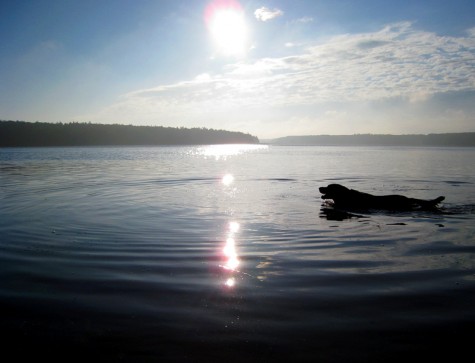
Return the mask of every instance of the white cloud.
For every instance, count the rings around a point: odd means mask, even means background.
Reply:
[[[257,19],[265,22],[266,21],[271,20],[284,14],[282,10],[276,8],[274,9],[270,9],[266,7],[262,7],[256,10],[255,10],[254,14]]]
[[[306,16],[301,18],[296,19],[296,22],[299,23],[306,23],[313,22],[313,17],[310,17]]]
[[[211,80],[211,76],[207,73],[203,73],[195,77],[195,81],[201,82],[205,82]]]
[[[253,119],[300,118],[305,121],[298,128],[307,130],[314,121],[329,125],[336,118],[342,122],[346,118],[356,122],[355,112],[347,112],[342,108],[335,108],[330,105],[366,105],[377,102],[388,107],[373,114],[381,118],[388,110],[395,116],[385,116],[387,129],[391,118],[406,117],[403,110],[410,110],[430,102],[433,95],[469,92],[475,93],[475,34],[469,31],[465,37],[448,37],[414,29],[410,23],[400,23],[388,26],[378,32],[341,35],[307,48],[302,53],[280,58],[264,58],[251,63],[242,62],[227,66],[220,74],[203,74],[192,80],[132,92],[123,96],[122,100],[89,119],[135,120],[180,121],[182,125],[215,125],[219,128],[228,127],[221,123],[223,119],[250,126],[245,131],[259,132],[257,123],[252,123]],[[371,111],[359,108],[358,122],[369,124],[364,118]],[[356,132],[377,132],[377,129],[363,130],[353,126]],[[398,107],[391,107],[389,100],[398,100]],[[413,114],[412,123],[421,118],[420,114]],[[470,123],[466,118],[459,117],[461,123]],[[314,116],[317,109],[322,111],[319,117]],[[440,125],[444,125],[441,117]]]

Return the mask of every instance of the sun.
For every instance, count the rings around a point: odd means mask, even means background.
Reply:
[[[227,56],[241,56],[245,54],[248,41],[248,28],[245,19],[244,12],[238,1],[234,0],[215,0],[210,3],[206,9],[205,14],[205,18],[207,26],[217,51],[222,55]]]

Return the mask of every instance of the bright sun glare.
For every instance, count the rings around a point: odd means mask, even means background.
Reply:
[[[226,56],[239,56],[244,54],[246,50],[248,31],[242,8],[237,0],[215,0],[210,3],[206,9],[205,16],[205,20],[218,52]]]

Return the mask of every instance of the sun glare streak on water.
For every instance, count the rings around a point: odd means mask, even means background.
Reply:
[[[236,246],[235,235],[239,231],[240,225],[237,221],[233,221],[228,224],[227,236],[226,241],[222,250],[224,260],[224,264],[220,266],[228,272],[233,273],[238,272],[237,269],[240,264],[240,262]],[[234,287],[236,284],[236,280],[234,276],[226,277],[224,284],[228,287]]]
[[[225,266],[226,269],[235,270],[239,265],[239,261],[236,250],[234,237],[233,239],[231,237],[227,239],[223,252],[225,256],[227,259]]]
[[[211,145],[200,147],[196,151],[196,153],[205,157],[213,157],[217,160],[226,160],[227,157],[240,155],[248,152],[263,151],[268,150],[268,145],[252,144],[232,144],[228,145]]]

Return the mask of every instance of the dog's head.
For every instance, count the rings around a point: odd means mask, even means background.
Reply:
[[[319,188],[320,193],[322,193],[322,199],[333,199],[333,200],[340,198],[346,194],[350,191],[349,189],[341,185],[337,184],[329,184],[328,186]]]

